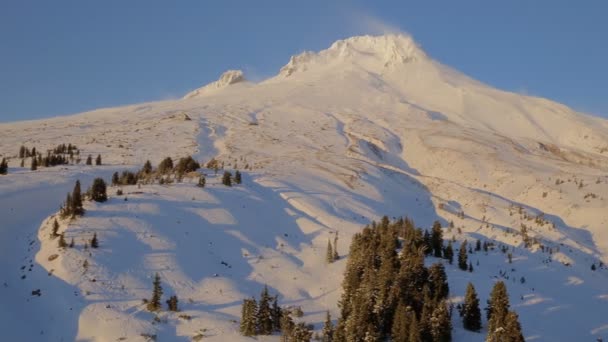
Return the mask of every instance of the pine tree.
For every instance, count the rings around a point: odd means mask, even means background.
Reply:
[[[55,219],[53,223],[51,235],[51,238],[54,238],[58,236],[58,232],[59,226],[57,219]]]
[[[60,234],[59,236],[58,245],[59,248],[66,248],[68,246],[66,241],[65,240],[64,234]]]
[[[197,186],[203,188],[205,187],[206,180],[204,175],[200,175],[199,178]]]
[[[0,162],[0,175],[6,175],[8,171],[8,164],[5,158],[1,158],[3,159]]]
[[[168,310],[171,311],[175,312],[179,311],[178,308],[178,297],[175,295],[174,295],[170,297],[166,302],[168,306]]]
[[[161,161],[157,168],[157,172],[161,174],[166,174],[172,172],[173,168],[173,160],[169,157],[167,157]]]
[[[256,320],[257,304],[254,298],[244,299],[242,307],[242,311],[240,327],[240,331],[242,335],[247,336],[255,336],[257,332],[256,325]]]
[[[433,311],[430,322],[431,328],[431,333],[434,342],[448,342],[452,339],[451,332],[452,328],[450,316],[446,301],[440,301],[437,305]]]
[[[463,325],[465,329],[473,331],[479,331],[481,328],[481,314],[479,304],[479,300],[473,284],[469,282],[467,286],[466,292],[462,309]]]
[[[70,248],[74,248],[75,244],[74,238],[72,237],[71,239],[68,247]]]
[[[97,202],[104,202],[107,200],[106,185],[105,181],[101,178],[95,178],[95,179],[91,188],[91,199]]]
[[[417,320],[415,315],[412,315],[409,328],[409,335],[408,342],[422,342],[422,341],[418,324]]]
[[[391,335],[392,341],[397,342],[408,342],[410,333],[409,331],[411,323],[411,317],[413,313],[409,311],[403,302],[400,302],[396,308],[392,324],[392,328]]]
[[[282,310],[278,304],[278,295],[275,295],[272,300],[271,315],[272,319],[273,331],[277,332],[281,330],[281,324]]]
[[[72,194],[71,213],[74,216],[78,215],[82,215],[84,212],[81,191],[81,187],[80,182],[81,181],[77,180],[74,187]]]
[[[300,322],[294,326],[292,331],[290,335],[290,342],[309,342],[311,339],[313,334],[312,332],[306,324],[302,322]]]
[[[120,180],[118,172],[114,172],[113,177],[112,175],[112,180],[111,182],[113,186],[121,185],[120,184]]]
[[[142,171],[143,174],[147,175],[153,172],[152,167],[150,160],[146,160],[146,161],[141,171]]]
[[[93,248],[97,248],[99,247],[97,235],[98,234],[94,233],[93,237],[90,242],[90,246]]]
[[[235,172],[235,178],[234,176],[235,180],[234,178],[236,184],[241,184],[242,182],[242,178],[241,174],[237,169]]]
[[[442,300],[447,298],[449,294],[449,285],[447,279],[447,275],[444,268],[443,264],[439,263],[434,263],[429,269],[429,276],[428,276],[434,300],[437,301]]]
[[[290,342],[291,340],[292,333],[295,325],[292,318],[291,317],[291,313],[289,310],[285,310],[281,318],[281,325],[280,323],[282,333],[281,340],[283,342]]]
[[[494,286],[490,295],[490,299],[488,301],[487,313],[488,321],[488,340],[493,341],[496,332],[504,329],[506,317],[509,311],[509,300],[506,286],[503,281],[498,281]]]
[[[270,305],[271,298],[269,295],[267,286],[265,286],[261,294],[256,317],[257,319],[258,334],[263,335],[269,335],[273,333],[272,317]]]
[[[458,265],[461,270],[465,270],[465,272],[468,268],[468,263],[467,246],[467,242],[468,241],[464,240],[461,245],[459,250],[458,261]]]
[[[435,221],[432,227],[431,240],[431,244],[434,252],[434,256],[440,258],[442,257],[443,243],[443,235],[441,225],[438,221]]]
[[[333,259],[335,260],[339,260],[339,254],[337,250],[338,242],[338,232],[337,230],[334,237],[333,252]]]
[[[160,276],[157,272],[154,277],[153,286],[153,292],[152,297],[149,301],[147,307],[148,311],[157,311],[161,309],[161,297],[163,293]]]
[[[99,153],[96,159],[96,165],[98,166],[102,165],[102,159],[100,154]]]
[[[509,311],[505,319],[505,325],[504,329],[506,339],[510,342],[525,342],[522,331],[518,316],[515,312]]]
[[[232,175],[229,171],[225,171],[222,178],[222,184],[226,186],[232,186]]]
[[[38,166],[38,162],[36,158],[34,157],[32,157],[31,165],[30,169],[33,171],[37,170]]]
[[[454,255],[451,241],[449,241],[447,246],[444,251],[444,258],[448,260],[450,265],[451,264],[453,263],[453,255]]]
[[[334,332],[334,328],[329,311],[326,312],[326,317],[323,328],[322,333],[322,339],[320,339],[324,342],[333,342]]]
[[[86,160],[86,165],[90,165],[88,166],[92,165],[92,156],[90,155],[89,154]]]
[[[480,239],[477,239],[475,249],[475,251],[480,251],[481,249],[481,243]]]
[[[332,242],[328,239],[327,249],[326,254],[326,261],[329,265],[329,263],[333,263],[334,259],[333,249],[331,243]]]

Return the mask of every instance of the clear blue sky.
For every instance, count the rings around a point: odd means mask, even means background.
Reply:
[[[188,91],[214,80],[226,69],[241,68],[251,78],[258,80],[275,74],[291,55],[307,50],[319,50],[327,47],[335,40],[363,33],[378,33],[384,24],[409,32],[432,57],[473,77],[498,88],[551,98],[585,112],[608,117],[608,1],[536,0],[480,1],[316,1],[204,1],[108,0],[100,1],[0,0],[0,122],[54,116],[104,107],[179,97]]]

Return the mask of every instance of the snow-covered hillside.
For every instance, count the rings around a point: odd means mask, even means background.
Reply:
[[[483,305],[496,278],[506,280],[513,308],[519,313],[526,340],[549,341],[591,340],[608,337],[608,270],[599,265],[608,261],[608,121],[584,115],[548,100],[501,91],[480,83],[431,59],[410,37],[401,35],[355,37],[339,41],[320,53],[308,52],[295,56],[274,77],[254,85],[239,71],[226,72],[218,81],[194,91],[179,100],[140,104],[45,120],[0,124],[0,155],[9,159],[8,175],[0,176],[0,266],[0,323],[12,340],[83,340],[106,341],[146,339],[142,334],[158,335],[158,341],[189,340],[201,334],[214,341],[248,340],[237,333],[242,299],[259,293],[266,283],[284,305],[301,305],[305,320],[320,329],[327,309],[335,319],[350,238],[364,225],[383,216],[408,216],[427,229],[437,219],[445,226],[444,238],[493,240],[510,247],[512,263],[499,250],[469,256],[476,264],[474,273],[462,272],[454,265],[446,265],[453,303],[461,302],[468,280],[476,285]],[[196,187],[194,177],[172,185],[123,186],[124,195],[116,195],[117,187],[110,187],[108,203],[85,203],[86,215],[70,222],[62,219],[60,231],[75,239],[76,248],[60,251],[49,233],[57,210],[78,178],[87,188],[95,176],[109,178],[114,171],[139,169],[148,158],[155,165],[168,155],[174,159],[191,155],[203,163],[215,157],[229,170],[240,169],[244,176],[244,184],[225,188],[212,170],[202,169],[208,176],[206,188]],[[44,151],[62,143],[78,145],[82,155],[103,156],[103,166],[70,165],[29,171],[29,161],[21,168],[18,153],[20,145]],[[182,311],[178,314],[162,313],[158,324],[140,301],[150,296],[154,272],[160,273],[166,297],[177,293]],[[483,341],[485,334],[464,331],[458,315],[453,315],[455,341]],[[327,266],[324,247],[339,232],[338,250],[344,258]],[[538,244],[525,249],[520,231],[523,223]],[[82,244],[97,232],[101,248],[85,251]]]

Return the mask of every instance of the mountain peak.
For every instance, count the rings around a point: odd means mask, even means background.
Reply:
[[[387,35],[375,36],[368,35],[360,36],[356,36],[334,42],[329,48],[318,53],[307,51],[298,55],[292,56],[288,64],[281,69],[280,74],[285,77],[289,77],[294,73],[308,70],[315,65],[324,65],[342,62],[353,62],[362,65],[366,65],[371,64],[383,68],[407,63],[426,58],[426,54],[418,45],[411,36],[403,34],[385,34]]]
[[[247,82],[242,71],[240,70],[228,70],[221,75],[219,79],[189,93],[184,96],[184,99],[187,99],[200,96],[205,95],[216,90],[222,89],[234,84],[239,83]]]

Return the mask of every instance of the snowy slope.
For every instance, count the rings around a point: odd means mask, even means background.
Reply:
[[[141,333],[158,334],[160,340],[188,340],[200,333],[219,341],[244,339],[237,334],[241,299],[258,293],[266,283],[285,305],[301,305],[306,314],[303,319],[319,328],[327,309],[336,317],[344,259],[326,266],[324,260],[326,241],[339,231],[339,252],[346,254],[351,236],[367,223],[384,215],[413,217],[418,225],[428,228],[435,219],[458,227],[445,232],[446,238],[495,240],[513,248],[513,264],[499,251],[470,256],[480,262],[473,273],[465,273],[452,266],[447,266],[454,303],[461,300],[468,280],[474,281],[483,304],[500,270],[507,273],[512,306],[519,314],[527,340],[567,341],[608,337],[608,269],[590,270],[591,264],[608,263],[608,234],[605,196],[608,192],[608,122],[578,113],[552,101],[495,90],[434,61],[408,35],[359,36],[336,42],[327,50],[294,56],[276,76],[257,84],[246,82],[242,73],[230,71],[215,82],[192,92],[183,99],[112,108],[48,120],[0,124],[0,154],[9,158],[9,175],[0,177],[0,233],[2,276],[0,319],[16,340],[92,340],[143,339]],[[246,176],[243,186],[224,188],[209,169],[209,187],[198,189],[193,178],[168,186],[123,187],[126,196],[116,196],[112,187],[108,204],[86,204],[87,215],[72,222],[62,222],[61,230],[80,247],[60,253],[49,235],[51,218],[77,178],[87,186],[96,174],[108,178],[112,171],[140,167],[148,158],[155,164],[167,156],[177,158],[192,154],[203,162],[215,157],[229,169],[239,168]],[[77,144],[84,154],[103,155],[105,167],[72,166],[31,171],[20,168],[16,153],[21,144],[43,150],[61,143]],[[153,272],[160,272],[166,296],[177,293],[184,313],[194,317],[189,321],[164,313],[161,324],[152,324],[152,315],[144,310],[140,300],[150,295]],[[525,249],[519,231],[522,222],[543,245],[555,249],[551,255],[537,248]],[[484,335],[463,331],[458,317],[454,315],[455,341],[483,340]],[[101,249],[84,252],[81,244],[95,232],[100,236]],[[33,297],[30,291],[40,288],[43,296]],[[82,260],[91,264],[83,275]]]

